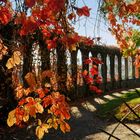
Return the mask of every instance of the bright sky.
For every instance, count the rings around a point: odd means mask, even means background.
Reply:
[[[76,30],[79,34],[88,36],[93,37],[101,37],[101,41],[103,44],[110,45],[115,45],[116,47],[116,43],[117,44],[115,39],[112,35],[108,30],[108,26],[106,21],[102,18],[100,18],[98,17],[97,21],[96,18],[97,18],[96,15],[97,15],[98,3],[99,0],[76,0],[78,1],[77,4],[79,7],[83,7],[86,4],[89,8],[93,9],[91,11],[91,16],[87,18],[83,17],[81,17],[79,22],[77,22],[76,26],[75,24],[75,28]]]

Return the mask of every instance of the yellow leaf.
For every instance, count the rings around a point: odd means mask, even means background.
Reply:
[[[40,120],[39,119],[40,122],[38,123],[42,124],[36,128],[36,137],[37,135],[38,139],[42,139],[44,135],[44,133],[48,133],[48,129],[50,128],[48,124],[44,124],[40,123],[42,121]]]
[[[48,110],[48,114],[53,114],[51,110],[49,108]]]
[[[24,90],[24,95],[26,96],[30,95],[28,94],[31,93],[33,91],[29,88],[25,89]]]
[[[61,123],[60,126],[61,131],[64,133],[65,133],[65,125],[64,127],[63,123]]]
[[[71,128],[70,127],[68,123],[65,123],[66,131],[67,132],[69,132]]]
[[[61,122],[60,124],[60,128],[63,133],[68,132],[70,131],[70,127],[69,124],[68,124],[65,122]]]
[[[19,65],[21,61],[21,53],[19,51],[15,51],[12,56],[13,57],[9,58],[6,64],[6,67],[9,69],[13,68],[15,65]]]
[[[13,111],[9,112],[8,116],[7,123],[9,127],[13,126],[16,122],[15,114],[15,110],[11,110]]]
[[[47,120],[47,123],[51,124],[53,122],[51,118]]]
[[[13,54],[13,56],[12,56],[15,64],[19,65],[21,61],[21,53],[19,51],[15,51]]]
[[[44,111],[44,109],[42,105],[38,103],[35,105],[35,106],[38,113],[43,113]]]
[[[29,115],[28,114],[24,116],[23,117],[23,121],[26,122],[29,120]]]
[[[42,124],[42,127],[45,133],[48,133],[48,129],[51,127],[47,124]]]
[[[38,119],[38,125],[40,126],[42,123],[40,119]]]
[[[37,125],[36,132],[36,136],[37,136],[39,140],[43,138],[44,134],[44,129],[42,127],[38,126]]]
[[[9,58],[6,64],[6,67],[9,69],[13,68],[15,64],[13,58]]]
[[[70,46],[70,50],[72,51],[76,51],[76,45],[74,44]]]
[[[53,128],[56,129],[58,128],[58,123],[56,122],[53,123]]]
[[[7,121],[7,123],[9,127],[13,126],[16,122],[16,118],[8,118]]]

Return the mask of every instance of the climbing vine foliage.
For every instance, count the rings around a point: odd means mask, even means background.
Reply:
[[[139,55],[140,37],[140,33],[139,29],[140,23],[140,1],[138,0],[104,0],[102,5],[101,10],[104,14],[109,22],[110,26],[110,28],[109,29],[116,38],[117,42],[120,47],[122,52],[125,57],[130,56],[136,56],[136,60],[135,63],[137,67],[140,67],[139,59]]]
[[[53,89],[51,84],[48,80],[46,83],[46,79],[50,79],[55,74],[50,70],[45,70],[41,71],[39,75],[39,79],[36,79],[35,74],[30,71],[26,74],[23,81],[21,83],[20,77],[16,75],[19,69],[23,69],[22,68],[24,61],[26,54],[31,46],[35,41],[41,47],[45,47],[49,51],[51,51],[59,46],[62,48],[66,48],[70,51],[76,51],[79,43],[85,43],[83,44],[89,46],[93,45],[93,40],[89,38],[78,35],[70,23],[75,22],[77,18],[84,17],[89,17],[91,9],[86,6],[80,7],[76,7],[76,0],[22,0],[20,1],[0,0],[0,31],[1,29],[0,38],[0,58],[1,62],[5,60],[6,56],[6,63],[4,63],[8,73],[11,73],[12,82],[13,82],[12,86],[14,89],[14,95],[17,102],[17,106],[13,110],[9,112],[7,122],[8,126],[11,127],[15,125],[22,127],[27,124],[33,122],[36,128],[35,133],[38,139],[42,139],[45,133],[49,133],[49,129],[53,128],[56,129],[60,128],[63,133],[70,131],[70,126],[66,121],[70,119],[70,109],[64,95],[63,95],[58,91]],[[97,66],[91,69],[92,76],[97,75]],[[96,90],[94,85],[89,87],[93,89],[100,94],[102,92],[97,88]],[[89,81],[90,77],[86,71],[83,76]],[[45,117],[41,117],[43,113]]]
[[[40,48],[45,47],[49,51],[51,51],[59,46],[60,50],[67,49],[71,52],[76,51],[79,43],[89,46],[93,45],[94,41],[93,39],[81,36],[73,30],[74,28],[71,23],[82,17],[89,17],[91,9],[87,6],[79,7],[76,4],[76,0],[11,0],[0,0],[0,60],[6,69],[7,74],[11,73],[12,85],[14,89],[14,95],[17,102],[17,106],[13,110],[9,112],[7,122],[8,126],[11,127],[14,125],[23,126],[33,121],[36,127],[35,133],[38,138],[42,139],[45,133],[49,133],[49,129],[53,128],[56,129],[60,128],[62,132],[70,132],[70,126],[66,121],[70,119],[69,107],[66,101],[65,96],[60,93],[56,89],[52,88],[51,82],[45,79],[50,79],[54,74],[52,71],[47,69],[40,72],[38,80],[36,79],[35,74],[29,70],[24,77],[24,82],[20,82],[19,78],[15,75],[22,66],[27,57],[26,54],[35,41],[38,44]],[[110,23],[110,27],[109,29],[116,38],[119,45],[124,55],[125,56],[132,55],[136,55],[136,59],[135,63],[138,67],[140,66],[139,59],[140,33],[138,29],[140,22],[140,0],[103,0],[101,10],[105,15]],[[89,87],[93,91],[102,94],[101,90],[97,88],[95,81],[99,84],[101,81],[98,75],[98,69],[97,65],[103,63],[95,58],[91,58],[84,61],[86,66],[92,62],[93,66],[89,72],[85,70],[83,76]],[[46,114],[46,118],[41,117],[43,113]]]

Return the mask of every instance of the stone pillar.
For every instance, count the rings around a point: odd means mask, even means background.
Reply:
[[[128,87],[128,78],[129,80],[128,75],[128,58],[125,58],[125,87]]]
[[[41,67],[42,71],[46,70],[50,70],[50,52],[47,48],[46,46],[40,46],[41,54],[41,59],[42,63]]]
[[[78,96],[77,85],[77,51],[72,51],[71,54],[71,67],[72,75],[71,73],[72,77],[72,87],[73,85],[72,89],[72,93],[74,97],[76,96],[77,97]]]
[[[47,47],[45,43],[44,42],[40,42],[40,47],[41,61],[41,70],[42,72],[46,70],[50,70],[50,52]],[[47,83],[45,82],[50,83],[50,78],[48,77],[47,76],[43,82],[44,84],[44,82]]]
[[[118,56],[118,78],[119,84],[119,88],[121,88],[122,75],[122,57],[120,56]]]
[[[114,70],[115,67],[114,62],[115,64],[114,59],[114,57],[116,56],[112,55],[110,57],[110,69],[111,79],[112,89],[114,89],[115,84],[114,86],[115,82],[115,68]]]
[[[66,84],[67,78],[67,66],[66,61],[67,63],[66,56],[66,48],[61,45],[63,44],[58,44],[57,49],[56,47],[57,57],[57,77],[58,75],[57,79],[58,85],[58,89],[59,91],[67,96],[67,88]]]
[[[136,79],[135,74],[135,64],[134,66],[135,57],[132,57],[132,78],[135,79]]]
[[[28,44],[27,48],[24,53],[23,56],[23,74],[22,72],[23,82],[24,86],[27,87],[29,86],[26,81],[24,77],[25,77],[25,76],[28,72],[32,72],[32,62],[33,58],[32,53],[32,44]]]
[[[106,60],[107,54],[103,54],[105,55],[101,54],[102,58],[102,62],[103,62],[101,69],[101,71],[103,79],[103,91],[106,91],[107,77],[107,64]]]
[[[125,58],[125,80],[128,80],[128,60],[129,59]]]
[[[89,65],[85,65],[84,62],[85,60],[89,58],[89,54],[88,50],[84,49],[82,51],[81,49],[82,59],[82,71],[86,70],[89,71]],[[89,92],[87,83],[86,82],[84,78],[83,80],[83,89],[84,87],[83,92],[84,96],[88,95]]]

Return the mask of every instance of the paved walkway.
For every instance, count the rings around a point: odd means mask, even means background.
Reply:
[[[80,102],[81,103],[73,103],[71,106],[71,111],[72,117],[70,121],[71,128],[71,132],[64,135],[60,133],[60,132],[53,136],[48,136],[43,140],[51,140],[49,139],[56,140],[107,140],[109,136],[101,131],[100,129],[103,129],[108,132],[111,133],[112,131],[118,123],[117,123],[114,121],[109,120],[105,120],[101,119],[97,116],[96,111],[97,110],[99,105],[104,103],[115,98],[119,97],[124,93],[129,91],[121,91],[122,92],[117,92],[113,93],[110,95],[106,95],[100,98],[98,97],[99,98],[90,97],[85,100]],[[121,125],[117,128],[117,129],[114,134],[116,136],[122,140],[140,140],[140,138],[134,135],[133,134],[132,132],[125,127]],[[129,126],[135,131],[139,129],[140,127],[140,125],[138,124],[126,124]],[[111,140],[114,140],[112,137]],[[134,91],[132,90],[134,89],[130,90],[130,91]]]
[[[123,91],[121,92],[117,92],[110,95],[106,95],[100,98],[90,97],[84,100],[79,101],[71,104],[71,114],[72,116],[69,122],[69,123],[71,127],[71,132],[69,133],[63,134],[62,132],[54,131],[49,134],[45,136],[43,140],[107,140],[109,136],[101,131],[100,129],[102,129],[110,133],[111,133],[114,128],[117,124],[116,122],[111,120],[107,120],[101,119],[97,116],[96,111],[98,108],[100,103],[101,105],[109,100],[111,100],[120,96],[127,91]],[[114,134],[116,136],[122,140],[140,140],[140,138],[136,136],[133,135],[131,131],[130,131],[126,128],[124,126],[120,125],[117,129]],[[6,138],[1,139],[3,140],[35,140],[35,137],[32,137],[33,133],[34,135],[34,131],[28,131],[28,134],[27,133],[27,131],[23,130],[24,131],[20,131],[15,134],[14,138],[10,138],[8,135],[8,132],[7,135],[8,139]],[[138,130],[140,127],[140,125],[138,124],[128,124],[134,131]],[[25,137],[27,136],[22,135],[25,133],[29,136],[26,139]],[[112,137],[111,140],[114,140]]]

